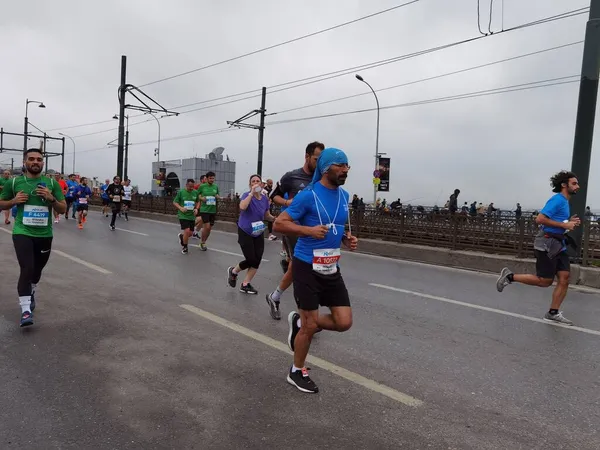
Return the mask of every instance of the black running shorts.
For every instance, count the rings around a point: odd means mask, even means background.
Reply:
[[[105,206],[109,206],[110,204],[110,199],[102,198],[102,205]]]
[[[337,273],[332,275],[323,275],[315,272],[312,268],[312,264],[307,263],[296,258],[293,258],[292,272],[293,276],[294,295],[298,305],[299,309],[310,311],[318,310],[319,306],[330,307],[351,307],[348,293],[339,268]]]
[[[195,220],[179,219],[181,228],[181,230],[184,230],[189,229],[190,231],[194,231],[195,227]]]
[[[541,278],[548,279],[554,279],[557,273],[562,271],[566,272],[570,272],[570,260],[566,251],[562,252],[553,259],[549,258],[547,252],[535,250],[536,264],[536,275]]]
[[[203,224],[210,224],[212,227],[215,223],[216,213],[208,213],[200,212],[198,217],[201,217]]]
[[[84,211],[88,211],[89,207],[89,205],[87,204],[81,205],[83,204],[78,204],[76,210],[77,212]]]

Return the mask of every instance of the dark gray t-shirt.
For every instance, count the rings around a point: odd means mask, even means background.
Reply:
[[[283,193],[287,193],[290,200],[292,199],[301,191],[312,181],[313,175],[306,173],[303,168],[300,168],[286,173],[281,179],[280,188]]]

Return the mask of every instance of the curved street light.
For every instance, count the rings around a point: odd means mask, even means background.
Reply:
[[[38,104],[39,109],[40,108],[46,108],[46,107],[43,102],[26,99],[26,108],[24,122],[24,137],[23,152],[25,153],[27,149],[27,145],[28,123],[28,106],[30,103],[34,104]]]
[[[76,148],[74,139],[72,137],[60,132],[58,134],[67,138],[70,139],[73,144],[73,156],[72,171],[71,173],[75,174],[75,166]]]
[[[355,74],[356,79],[364,83],[369,87],[373,94],[375,98],[377,107],[377,120],[376,137],[375,160],[375,170],[378,170],[379,154],[378,148],[379,144],[379,137],[380,115],[380,107],[378,98],[374,89],[368,82],[364,80],[362,76],[358,74]],[[377,198],[377,187],[378,186],[374,185],[374,205],[376,204]]]

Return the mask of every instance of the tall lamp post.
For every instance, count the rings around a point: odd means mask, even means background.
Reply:
[[[58,134],[67,138],[70,139],[73,145],[73,154],[72,171],[71,173],[75,174],[75,165],[76,151],[76,147],[74,139],[72,137],[60,132]]]
[[[157,156],[157,162],[160,162],[160,152],[161,132],[161,128],[159,119],[153,114],[149,113],[156,121],[158,126],[158,136],[157,147],[155,150],[155,156]]]
[[[24,137],[23,152],[25,153],[27,149],[27,145],[28,123],[28,106],[30,103],[37,104],[39,108],[46,108],[46,107],[43,102],[35,101],[26,99],[26,108],[24,120]]]
[[[380,113],[380,108],[379,101],[374,89],[372,87],[368,82],[364,80],[362,76],[356,73],[355,78],[364,83],[369,87],[373,94],[375,98],[377,106],[377,122],[376,137],[375,160],[375,170],[378,170],[379,154],[378,148],[379,146],[379,135]],[[373,201],[375,206],[377,199],[377,185],[374,185],[374,199]]]

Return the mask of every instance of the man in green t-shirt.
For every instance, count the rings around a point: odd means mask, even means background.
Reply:
[[[198,227],[202,225],[201,242],[201,250],[206,251],[207,249],[206,242],[210,234],[213,224],[214,226],[217,209],[217,199],[220,199],[219,190],[218,186],[215,183],[215,172],[209,172],[206,174],[207,182],[201,185],[197,191],[198,195],[196,208],[199,210],[198,216],[199,220]],[[198,237],[196,230],[193,234]]]
[[[9,210],[17,204],[17,213],[13,230],[13,241],[20,269],[20,274],[17,287],[21,309],[21,327],[33,325],[33,311],[35,307],[35,291],[43,270],[49,259],[53,237],[51,209],[60,214],[64,214],[66,210],[66,202],[60,185],[53,179],[42,175],[44,163],[44,157],[41,151],[37,149],[29,149],[24,154],[26,173],[22,176],[17,177],[4,184],[0,200],[0,210]]]
[[[9,170],[5,170],[0,178],[0,195],[1,195],[3,188],[4,184],[6,184],[11,178],[11,173]],[[11,223],[10,220],[10,210],[7,209],[4,213],[5,217],[5,224],[8,225]]]
[[[173,201],[173,204],[178,211],[177,213],[180,223],[182,232],[178,234],[179,241],[182,248],[182,254],[188,254],[188,242],[194,230],[195,222],[195,208],[197,196],[197,191],[194,190],[194,179],[187,179],[185,188],[178,191]]]

